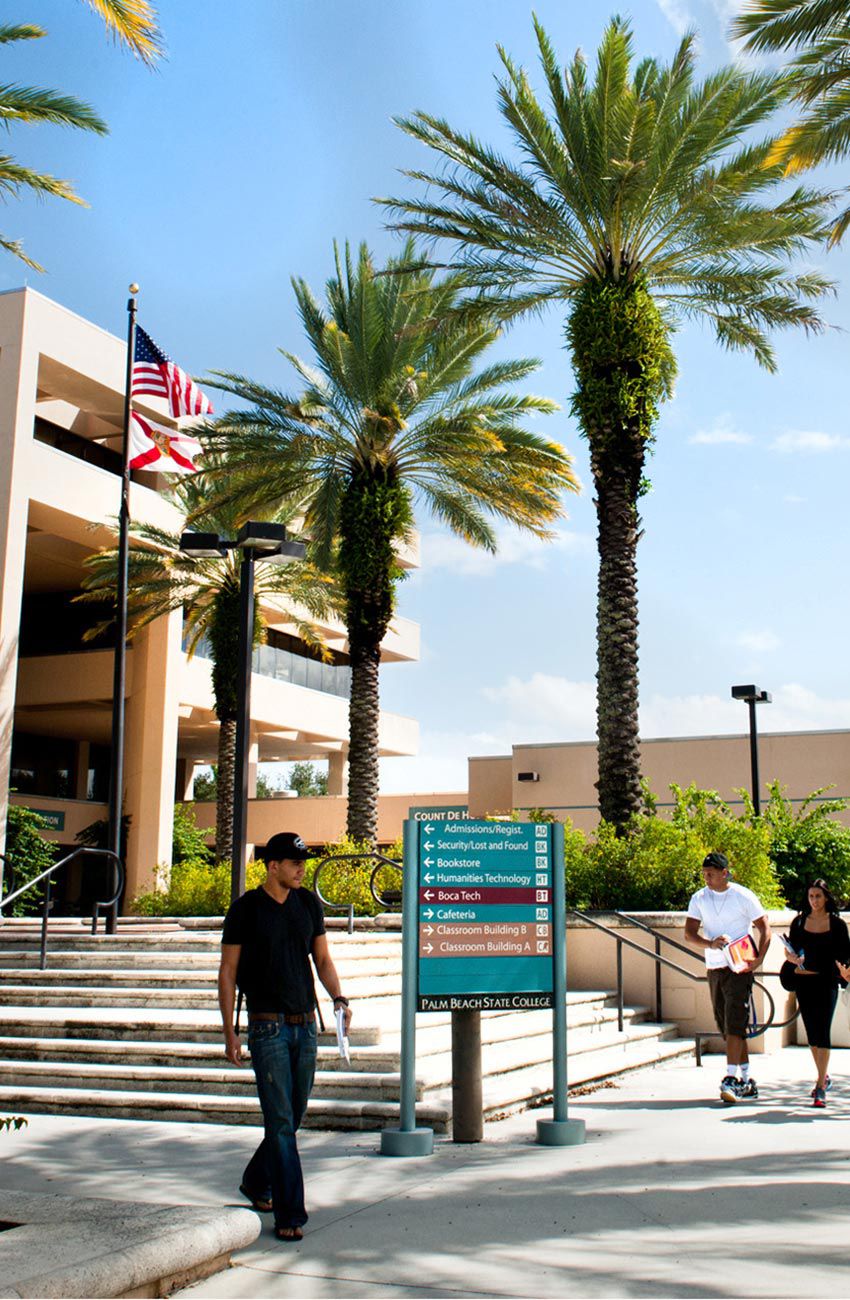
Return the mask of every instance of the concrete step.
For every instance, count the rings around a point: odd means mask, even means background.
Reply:
[[[54,1007],[0,1007],[0,1057],[4,1038],[60,1038],[108,1041],[146,1041],[188,1043],[194,1042],[221,1045],[222,1035],[220,1018],[206,1011],[181,1008],[163,1012],[162,1008],[104,1008],[94,1017],[90,1008],[67,1007],[57,1011]],[[381,1040],[380,1028],[373,1025],[354,1025],[349,1033],[352,1046],[375,1044]],[[335,1032],[327,1028],[319,1033],[319,1043],[336,1044]]]
[[[132,948],[109,949],[75,946],[65,949],[47,949],[47,971],[102,970],[174,970],[175,955],[174,949]],[[402,945],[393,943],[349,944],[340,940],[329,943],[331,955],[339,965],[349,965],[360,974],[371,974],[395,965],[402,970]],[[5,946],[0,943],[0,968],[7,971],[38,969],[39,946]],[[217,972],[221,945],[211,944],[208,949],[196,947],[179,951],[179,967],[183,970],[200,970]]]
[[[0,1006],[106,1007],[121,1006],[130,1008],[149,1007],[215,1009],[219,1006],[214,978],[204,985],[190,976],[185,984],[179,975],[170,976],[157,970],[148,981],[137,974],[129,977],[108,972],[76,972],[72,983],[65,972],[33,972],[23,970],[15,972],[15,983],[5,979],[0,984]],[[361,1004],[373,998],[399,997],[401,992],[401,974],[377,975],[362,978],[350,977],[342,981],[348,997]]]
[[[51,1063],[53,1069],[60,1074],[62,1063],[72,1060],[93,1065],[140,1065],[213,1068],[221,1066],[223,1057],[223,1043],[220,1034],[217,1042],[172,1042],[138,1041],[74,1038],[0,1037],[0,1056],[7,1061],[39,1061]],[[387,1051],[381,1044],[355,1044],[351,1045],[352,1066],[359,1072],[391,1073],[399,1070],[399,1053]],[[348,1068],[340,1057],[335,1043],[326,1035],[318,1044],[318,1068],[327,1072],[344,1071]]]
[[[0,1086],[0,1113],[49,1114],[73,1114],[109,1118],[228,1124],[262,1125],[257,1099],[188,1093],[166,1093],[154,1094],[137,1091],[103,1091],[60,1087],[46,1088]],[[398,1124],[399,1108],[393,1102],[317,1098],[310,1101],[304,1123],[304,1128],[374,1131]],[[448,1132],[449,1108],[439,1103],[423,1102],[416,1106],[417,1124],[431,1126],[437,1134]]]
[[[0,1086],[51,1089],[58,1079],[65,1089],[129,1091],[152,1093],[193,1093],[256,1098],[256,1086],[250,1065],[241,1069],[230,1066],[206,1067],[99,1064],[83,1063],[74,1060],[58,1061],[0,1061]],[[399,1071],[383,1073],[347,1069],[337,1071],[317,1070],[312,1097],[321,1098],[399,1102]],[[418,1080],[417,1099],[421,1099],[425,1084]]]

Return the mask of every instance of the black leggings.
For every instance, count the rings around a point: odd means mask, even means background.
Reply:
[[[836,1004],[838,992],[837,986],[830,984],[816,976],[800,976],[796,982],[796,994],[799,1008],[810,1046],[817,1048],[831,1048],[830,1031],[831,1023]]]

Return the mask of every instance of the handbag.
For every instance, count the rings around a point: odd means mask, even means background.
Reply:
[[[780,983],[783,989],[790,993],[796,992],[797,986],[796,980],[797,966],[790,961],[784,961],[780,968],[779,975]]]

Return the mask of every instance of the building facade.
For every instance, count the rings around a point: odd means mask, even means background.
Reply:
[[[87,645],[81,637],[94,618],[88,606],[72,603],[84,577],[86,556],[114,542],[119,505],[126,343],[29,288],[0,293],[0,805],[0,828],[5,827],[5,795],[47,814],[52,838],[70,849],[78,832],[105,816],[109,782],[114,639]],[[157,865],[170,862],[174,803],[190,795],[195,767],[216,761],[218,725],[213,710],[210,662],[202,649],[190,659],[183,651],[182,614],[178,611],[132,636],[128,652],[124,805],[130,820],[127,897],[152,886]],[[260,762],[327,759],[331,794],[345,794],[349,670],[344,626],[331,620],[318,628],[334,660],[323,664],[298,637],[293,610],[277,597],[262,608],[269,630],[268,642],[255,653],[252,687],[251,781]],[[130,516],[179,534],[184,521],[164,494],[168,477],[144,471],[132,475]],[[412,719],[383,712],[380,724],[381,755],[415,754],[419,725]],[[384,661],[412,661],[419,656],[419,626],[396,617],[382,649]],[[161,399],[145,398],[137,407],[159,422],[169,422]],[[414,548],[399,557],[409,567],[418,562]]]

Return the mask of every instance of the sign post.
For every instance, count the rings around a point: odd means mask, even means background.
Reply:
[[[563,827],[557,824],[425,819],[404,822],[402,1005],[401,1128],[383,1131],[381,1149],[383,1154],[431,1154],[433,1132],[415,1127],[415,1011],[467,1012],[553,1008],[553,1119],[537,1121],[537,1142],[548,1145],[570,1145],[584,1142],[585,1123],[567,1119],[565,891],[563,868]]]

